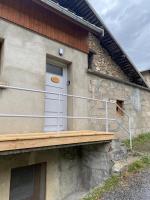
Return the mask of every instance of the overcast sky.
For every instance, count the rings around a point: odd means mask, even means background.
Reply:
[[[123,48],[138,68],[140,70],[146,69],[150,69],[150,0],[89,0],[92,4],[109,29],[113,34]]]

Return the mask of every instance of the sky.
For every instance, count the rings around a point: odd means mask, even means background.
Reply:
[[[116,39],[123,48],[128,55],[136,66],[140,71],[147,69],[150,69],[150,0],[89,0],[89,1],[103,20],[106,25]]]

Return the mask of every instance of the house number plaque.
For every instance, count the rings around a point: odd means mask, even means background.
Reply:
[[[54,77],[51,77],[51,81],[54,83],[59,83],[60,82],[60,78],[56,76],[52,76]]]

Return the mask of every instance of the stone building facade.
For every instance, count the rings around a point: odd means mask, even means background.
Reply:
[[[111,57],[108,54],[102,47],[99,40],[94,35],[90,34],[89,37],[89,49],[94,52],[94,57],[92,63],[92,68],[93,69],[89,70],[88,78],[89,94],[94,98],[100,99],[111,100],[116,102],[119,101],[123,102],[123,108],[128,115],[130,116],[131,120],[131,127],[133,135],[139,134],[150,131],[150,106],[149,102],[150,98],[150,90],[140,87],[129,82],[127,77],[117,64],[115,64]],[[129,126],[128,121],[128,117],[124,114],[122,115],[118,114],[116,104],[109,104],[109,118],[116,118],[123,126],[127,128]],[[90,112],[94,113],[97,117],[105,117],[105,103],[99,103],[99,104],[90,106]],[[118,132],[121,138],[128,138],[128,133],[124,130],[117,124],[113,122],[110,122],[109,127],[111,131]],[[93,126],[96,126],[101,129],[105,130],[105,123],[101,123],[101,126],[98,122],[93,122]]]
[[[13,150],[0,151],[0,200],[16,200],[14,196],[21,194],[21,198],[28,199],[28,192],[30,191],[37,195],[38,191],[33,190],[32,184],[36,182],[36,187],[44,191],[34,199],[51,200],[72,200],[75,196],[75,200],[80,199],[81,195],[96,186],[101,184],[111,175],[112,165],[115,160],[120,159],[120,152],[126,153],[119,144],[115,146],[114,142],[106,141],[105,136],[103,141],[80,141],[76,143],[76,136],[72,135],[74,131],[88,137],[90,129],[96,137],[101,134],[106,136],[110,134],[103,132],[113,132],[121,139],[129,138],[129,133],[127,133],[129,123],[127,115],[121,111],[116,102],[131,118],[131,128],[133,136],[150,131],[150,90],[146,86],[143,81],[139,82],[133,79],[129,79],[129,74],[125,74],[101,45],[102,35],[101,25],[95,14],[91,13],[93,20],[90,22],[85,20],[88,16],[75,16],[74,12],[70,13],[71,9],[76,8],[72,4],[72,0],[67,1],[68,8],[64,10],[68,15],[57,13],[62,10],[62,5],[53,3],[59,1],[33,1],[27,0],[25,1],[15,0],[15,4],[11,5],[12,1],[4,0],[0,2],[0,9],[4,6],[4,12],[0,12],[1,17],[0,24],[1,59],[0,80],[0,113],[2,114],[0,118],[0,142],[7,141],[12,141],[11,146]],[[45,94],[45,85],[53,80],[49,77],[46,83],[47,68],[47,64],[54,65],[51,63],[55,63],[55,68],[67,68],[67,77],[65,84],[68,96],[67,101],[67,109],[68,125],[65,130],[65,134],[71,133],[73,143],[69,145],[61,144],[57,146],[56,143],[51,146],[47,143],[38,149],[35,143],[39,133],[47,139],[47,133],[44,133],[45,118],[47,117],[45,110],[45,103],[48,98]],[[20,138],[27,137],[36,133],[35,140],[30,149],[17,149],[17,145],[11,140],[20,142]],[[42,168],[44,163],[45,169],[36,174],[42,177],[34,176],[31,181],[30,175],[26,176],[24,170],[30,174],[35,175],[32,170],[36,171],[39,166]],[[79,0],[77,5],[79,6],[78,11],[87,8],[88,4],[84,1]],[[57,141],[58,135],[61,139],[62,130],[58,129],[53,132],[53,136]],[[57,24],[49,17],[53,12],[60,17]],[[133,76],[135,75],[140,79],[140,74],[132,67]],[[70,26],[66,26],[64,31],[64,20],[69,21]],[[11,90],[8,86],[19,87],[19,90]],[[32,5],[33,12],[28,12],[28,5]],[[94,26],[93,22],[98,20],[99,27]],[[22,13],[19,8],[20,3],[25,3],[25,7],[21,4]],[[21,183],[17,185],[13,184],[16,179]],[[89,59],[88,49],[88,45],[92,58]],[[48,143],[51,139],[52,135],[48,135]],[[89,7],[87,14],[93,11]],[[75,29],[73,25],[74,18],[79,20],[74,22]],[[106,104],[109,112],[106,115]],[[62,100],[53,96],[54,100]],[[53,107],[57,109],[57,101]],[[41,137],[39,143],[44,143]],[[107,122],[106,118],[113,119]],[[51,116],[54,111],[49,111]],[[59,93],[53,93],[58,97]],[[62,112],[56,110],[59,115]],[[15,114],[21,114],[17,118]],[[49,121],[52,125],[54,121]],[[24,193],[24,188],[28,189]],[[13,18],[10,14],[14,13]],[[75,34],[74,38],[71,33]],[[24,145],[25,142],[19,143]],[[40,6],[37,2],[41,2]],[[52,2],[49,6],[48,2]],[[80,26],[79,30],[76,26]],[[7,116],[11,114],[11,118]],[[6,133],[8,137],[4,137]],[[90,60],[90,67],[88,64]],[[89,39],[87,39],[89,33]]]
[[[43,183],[46,187],[44,200],[68,200],[72,199],[72,194],[77,195],[84,194],[90,189],[101,183],[109,177],[111,173],[112,160],[109,154],[110,144],[106,143],[98,145],[88,145],[79,147],[77,146],[59,149],[59,148],[34,152],[16,152],[17,154],[9,153],[0,155],[0,200],[9,200],[11,192],[12,174],[13,170],[34,166],[42,163],[46,163],[46,179]],[[0,22],[0,37],[5,38],[3,45],[2,58],[3,61],[1,67],[0,82],[3,84],[35,89],[44,91],[45,75],[45,69],[47,56],[59,62],[67,64],[68,68],[68,76],[70,83],[68,87],[68,93],[87,97],[91,95],[88,90],[88,77],[87,70],[88,66],[87,62],[88,58],[87,54],[63,44],[49,39],[16,25],[1,19]],[[32,93],[23,91],[9,90],[11,89],[0,87],[0,112],[6,113],[37,114],[44,115],[44,105],[45,93]],[[13,135],[17,133],[21,134],[26,133],[34,133],[43,132],[44,119],[10,118],[8,117],[4,118],[0,117],[0,134],[3,136],[8,133]],[[76,99],[71,99],[68,103],[68,108],[72,116],[77,116],[79,113],[82,116],[87,116],[88,112],[87,102]],[[69,130],[78,130],[93,129],[87,121],[88,120],[77,120],[69,121]],[[63,56],[58,55],[58,50],[60,47],[65,51]],[[87,185],[87,173],[89,181]]]
[[[120,68],[111,58],[106,51],[102,47],[98,38],[91,33],[89,36],[89,49],[94,52],[94,57],[92,63],[92,70],[88,70],[87,61],[88,60],[87,55],[78,51],[62,45],[65,50],[65,54],[62,62],[67,60],[68,66],[68,76],[71,83],[68,89],[68,93],[88,97],[97,98],[101,100],[105,100],[122,101],[124,110],[132,117],[132,133],[140,133],[149,131],[150,126],[149,123],[149,89],[143,88],[137,85],[130,83],[127,77]],[[8,84],[17,85],[23,87],[39,89],[44,89],[44,65],[46,57],[46,54],[52,55],[53,57],[57,56],[57,49],[60,47],[58,43],[48,40],[39,36],[3,21],[1,21],[1,36],[6,37],[7,41],[3,47],[4,56],[2,56],[3,60],[3,64],[1,66],[1,80]],[[1,101],[0,107],[2,112],[25,113],[38,113],[42,114],[44,110],[43,94],[35,94],[12,92],[10,99],[10,94],[8,90],[1,90],[0,93],[1,97],[0,101]],[[40,119],[34,119],[30,120],[24,119],[19,119],[19,124],[15,119],[4,119],[0,118],[1,122],[0,126],[3,133],[13,133],[17,131],[24,132],[30,131],[33,132],[42,131],[44,122]],[[68,99],[70,114],[78,116],[92,116],[105,117],[105,103],[97,103],[96,106],[94,102],[87,102],[75,99],[72,105],[72,98]],[[92,123],[90,123],[86,120],[79,120],[75,119],[70,124],[70,130],[81,130],[90,129],[105,130],[105,122],[97,122],[94,119]],[[128,120],[126,116],[119,115],[116,110],[116,105],[110,104],[109,109],[110,117],[116,118],[121,122],[125,124],[125,127],[128,127]],[[120,129],[117,125],[111,122],[110,130],[117,131]],[[37,98],[39,99],[40,105],[37,101],[32,106],[32,101]],[[24,48],[25,53],[21,51],[22,47],[22,40],[25,45]],[[18,102],[16,105],[14,96],[18,95]],[[25,99],[30,99],[25,106],[23,103]],[[12,40],[13,36],[18,34],[17,40]],[[12,129],[9,129],[9,125],[12,121],[13,120]],[[14,54],[19,56],[17,63]],[[54,46],[53,53],[49,46]],[[34,57],[38,58],[33,63],[33,59]],[[35,44],[40,46],[39,48],[35,48]],[[30,77],[30,81],[26,81],[28,76]],[[24,32],[27,32],[26,37],[24,37]],[[27,71],[29,68],[32,72]],[[28,126],[24,125],[28,122]],[[94,125],[98,123],[98,127]],[[11,36],[9,33],[11,30]],[[7,32],[7,38],[5,35]],[[7,98],[7,102],[4,100]],[[77,106],[80,109],[76,109]],[[38,120],[38,125],[36,125]]]

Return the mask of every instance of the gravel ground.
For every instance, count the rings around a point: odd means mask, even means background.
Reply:
[[[150,168],[149,168],[130,177],[123,181],[122,182],[119,187],[112,191],[112,192],[105,194],[101,200],[150,200]]]

